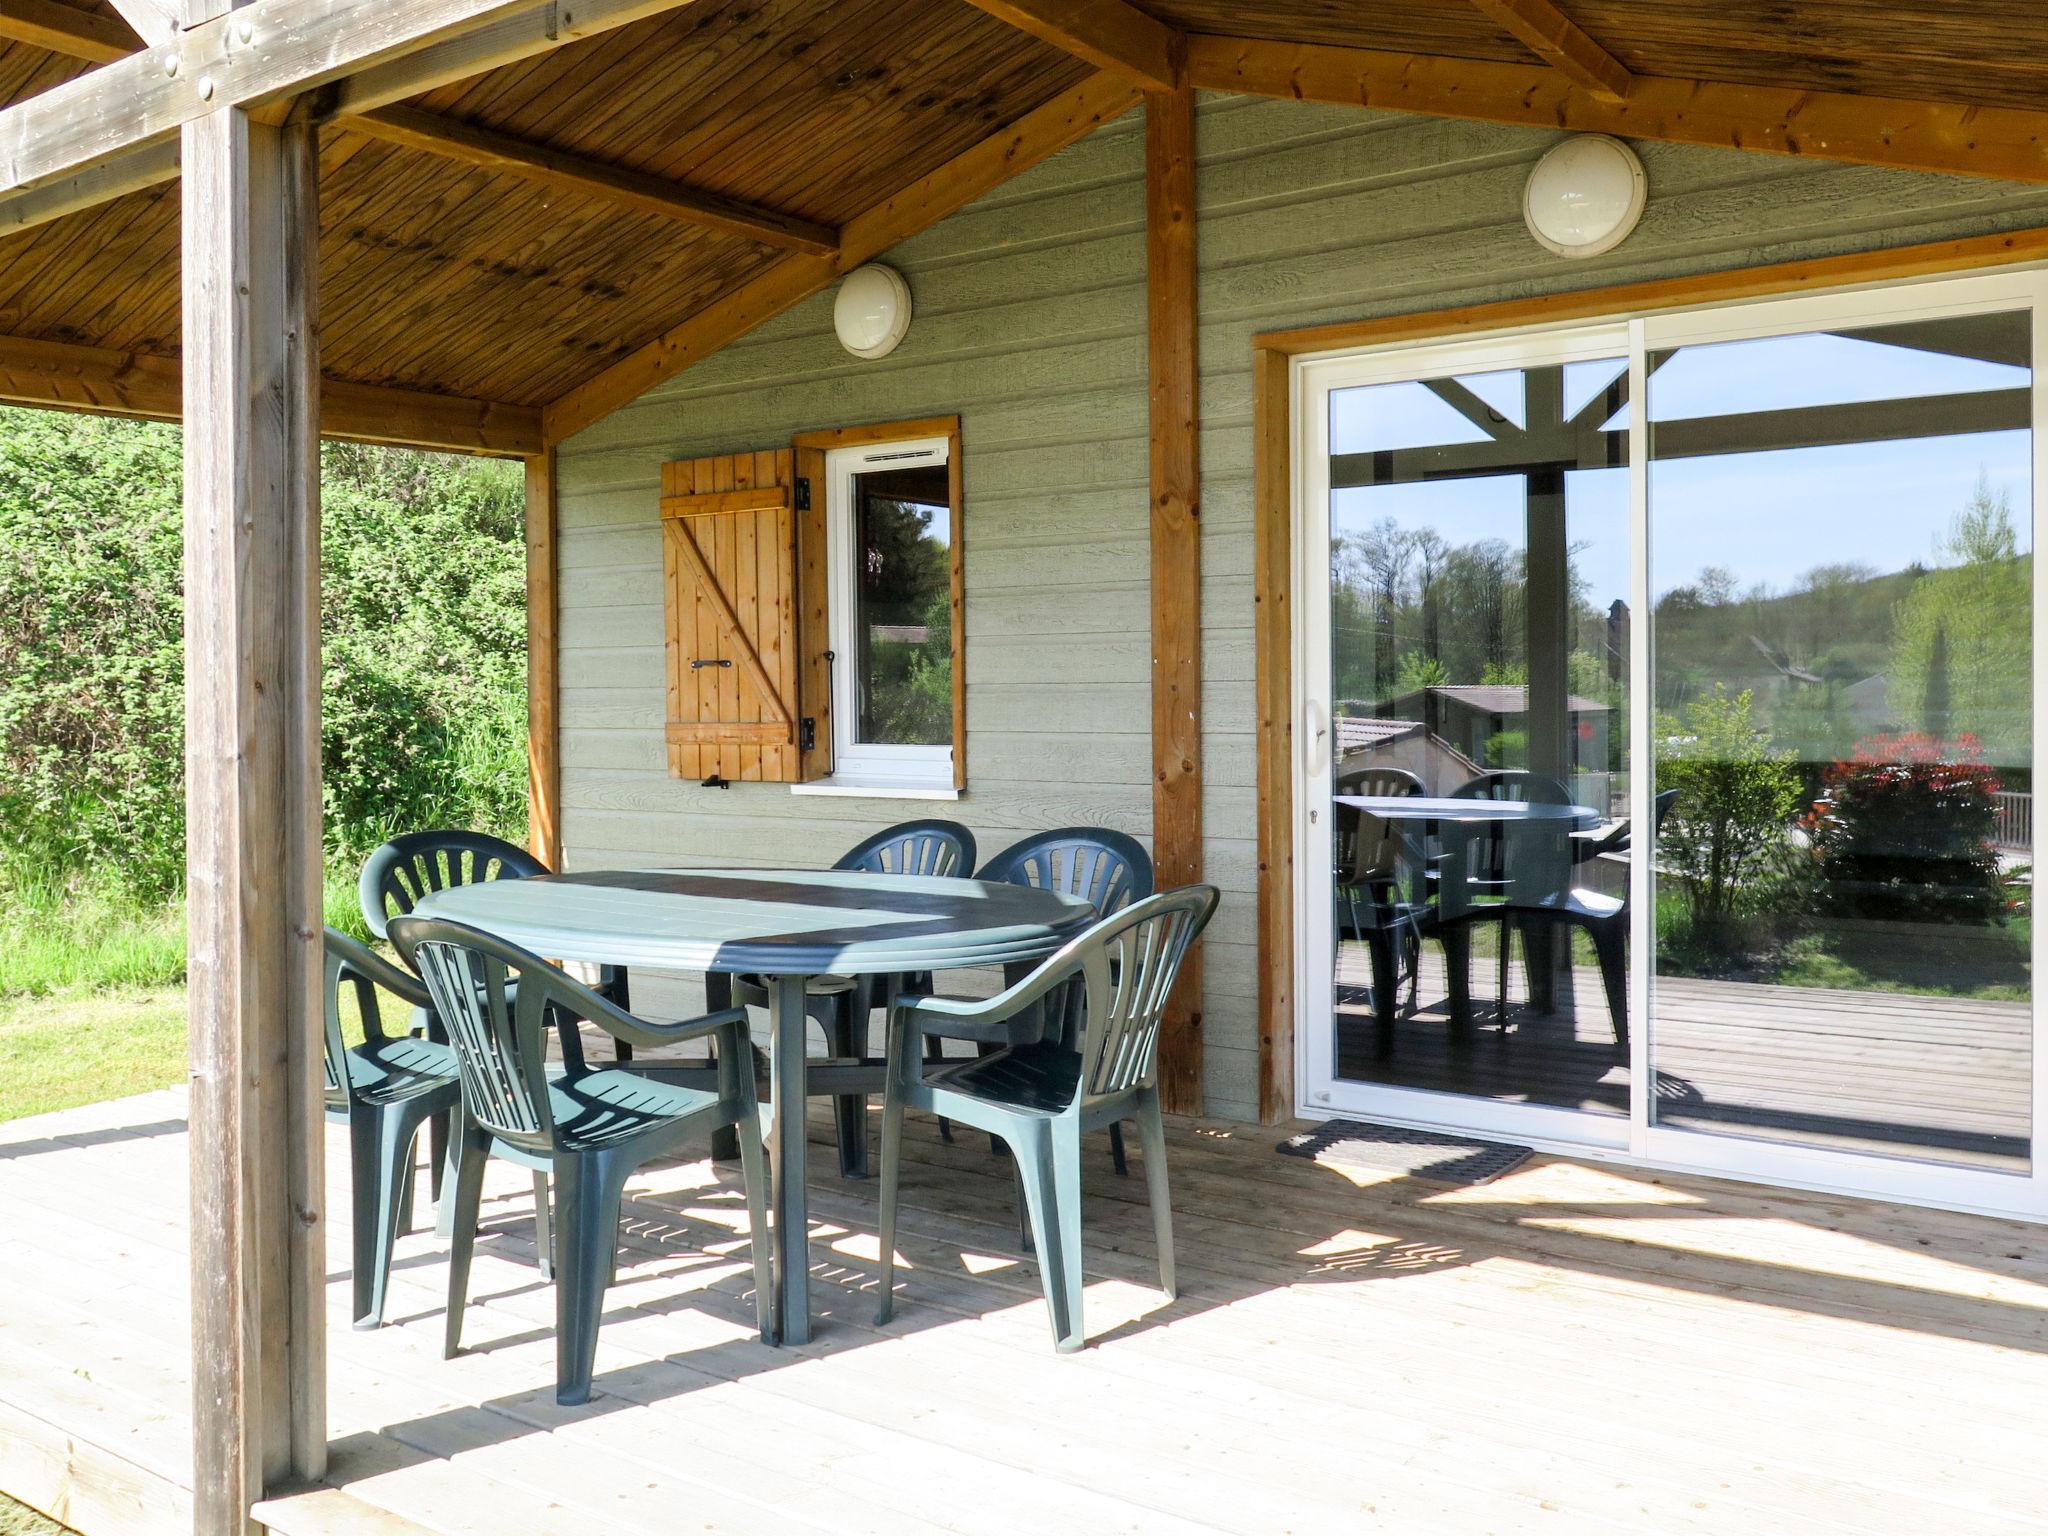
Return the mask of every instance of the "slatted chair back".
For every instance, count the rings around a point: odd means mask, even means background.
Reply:
[[[1451,798],[1479,799],[1508,802],[1563,805],[1571,802],[1570,794],[1565,785],[1553,777],[1532,771],[1515,769],[1483,772],[1451,791]]]
[[[387,937],[391,918],[409,913],[431,892],[495,879],[526,878],[551,873],[546,866],[522,848],[488,834],[452,829],[406,834],[386,842],[370,855],[359,878],[359,901],[366,924],[377,938]]]
[[[504,1141],[537,1153],[552,1150],[555,1139],[547,1069],[550,1012],[584,1019],[608,1007],[597,994],[535,955],[475,928],[443,920],[404,916],[391,921],[391,936],[402,957],[420,973],[455,1052],[461,1077],[464,1110],[472,1122]],[[583,1067],[574,1029],[560,1031],[572,1071]]]
[[[1154,1080],[1159,1037],[1167,1003],[1190,947],[1211,918],[1220,898],[1216,888],[1200,884],[1153,896],[1099,922],[1046,964],[1048,973],[1076,972],[1082,989],[1079,1092],[1084,1100],[1150,1085]]]
[[[946,820],[917,820],[897,824],[867,838],[848,851],[832,866],[837,870],[913,876],[966,876],[974,867],[977,847],[972,833],[962,825]]]
[[[1154,867],[1142,845],[1126,834],[1103,828],[1071,827],[1034,834],[994,856],[977,872],[976,879],[1050,890],[1087,899],[1101,916],[1115,915],[1133,902],[1150,897],[1154,890]]]
[[[414,1008],[430,1007],[431,997],[418,979],[380,957],[363,944],[330,927],[324,930],[324,1088],[327,1108],[344,1109],[349,1102],[351,1081],[341,1023],[341,1001],[344,987],[353,986],[365,1039],[372,1042],[389,1037],[383,1027],[379,990],[390,993]]]
[[[1335,856],[1333,864],[1340,880],[1347,885],[1362,886],[1394,877],[1401,848],[1401,831],[1390,822],[1341,803],[1334,807]],[[1387,765],[1374,765],[1342,772],[1336,778],[1336,794],[1351,796],[1412,796],[1424,793],[1423,781],[1410,771]]]

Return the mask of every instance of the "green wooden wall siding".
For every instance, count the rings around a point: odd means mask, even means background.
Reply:
[[[560,456],[563,827],[570,867],[684,863],[817,864],[870,830],[928,809],[969,823],[989,854],[1034,828],[1088,821],[1150,836],[1150,788],[1142,122],[1134,112],[900,247],[888,258],[911,282],[917,315],[903,347],[879,363],[850,359],[832,339],[829,294],[813,299],[564,444]],[[2048,223],[2048,190],[1648,143],[1649,205],[1640,231],[1607,257],[1570,263],[1543,252],[1521,228],[1520,194],[1528,169],[1556,136],[1539,131],[1229,97],[1207,97],[1199,125],[1203,460],[1205,831],[1209,878],[1225,890],[1205,968],[1205,1091],[1211,1115],[1250,1119],[1256,1107],[1250,337],[1257,331],[1707,271]],[[664,773],[659,465],[672,459],[782,445],[798,430],[958,412],[964,420],[970,790],[956,805],[793,796],[781,785],[707,790]],[[694,987],[660,988],[651,981],[634,995],[655,1011],[692,1005]]]

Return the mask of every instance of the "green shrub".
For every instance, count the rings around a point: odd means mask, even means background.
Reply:
[[[1751,692],[1731,695],[1717,683],[1675,716],[1660,717],[1658,735],[1657,789],[1679,791],[1663,830],[1661,855],[1683,884],[1693,934],[1702,940],[1727,931],[1738,912],[1756,907],[1783,871],[1788,825],[1797,802],[1799,782],[1790,753],[1774,751],[1770,736],[1753,724]]]

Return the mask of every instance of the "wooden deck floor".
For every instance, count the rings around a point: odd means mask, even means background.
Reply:
[[[1140,1182],[1088,1162],[1089,1352],[1055,1357],[1032,1268],[1015,1247],[1006,1167],[966,1138],[950,1148],[914,1124],[903,1301],[891,1326],[872,1328],[872,1186],[818,1180],[812,1253],[824,1319],[812,1346],[774,1351],[753,1342],[733,1170],[701,1161],[652,1170],[637,1180],[592,1405],[563,1411],[552,1403],[551,1297],[533,1271],[529,1204],[517,1170],[494,1170],[464,1357],[441,1361],[443,1249],[429,1233],[402,1241],[389,1327],[361,1335],[346,1327],[346,1224],[332,1234],[333,1487],[263,1507],[289,1536],[565,1536],[569,1533],[1057,1533],[1634,1532],[2038,1536],[2048,1518],[2040,1425],[2048,1420],[2048,1229],[1541,1158],[1495,1184],[1467,1189],[1354,1176],[1272,1153],[1280,1132],[1180,1122],[1170,1132],[1184,1298],[1160,1303]],[[183,1116],[175,1091],[0,1127],[0,1486],[50,1506],[94,1536],[178,1530],[187,1452]]]
[[[2031,1108],[2030,1008],[2020,1003],[1671,977],[1657,980],[1652,1035],[1659,1119],[1668,1125],[1777,1139],[1809,1146],[1914,1157],[2002,1171],[2026,1170]],[[1626,1116],[1629,1102],[1628,1054],[1618,1046],[1597,971],[1577,966],[1562,974],[1551,1016],[1529,1008],[1522,963],[1510,967],[1508,1028],[1495,1015],[1496,963],[1489,955],[1472,963],[1475,1023],[1467,1049],[1452,1049],[1442,955],[1433,943],[1424,948],[1415,1009],[1404,984],[1393,1052],[1381,1054],[1370,1005],[1369,966],[1362,946],[1346,943],[1338,969],[1337,1045],[1340,1075],[1359,1080]]]

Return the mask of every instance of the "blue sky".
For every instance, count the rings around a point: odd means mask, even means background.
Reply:
[[[2031,445],[2026,431],[2001,431],[1914,440],[1652,462],[1652,588],[1659,596],[1713,564],[1733,571],[1742,590],[1759,583],[1783,592],[1816,565],[1856,560],[1884,572],[1941,560],[1938,544],[1983,477],[2009,497],[2022,550],[2030,548]],[[2028,369],[1836,336],[1806,335],[1685,348],[1652,375],[1652,420],[1677,420],[1768,409],[2007,389],[2027,384]],[[1390,516],[1404,527],[1433,527],[1452,544],[1488,537],[1522,543],[1522,483],[1518,476],[1344,490],[1333,493],[1333,524],[1338,535]],[[1332,397],[1332,445],[1337,453],[1481,441],[1484,433],[1417,383],[1343,390]],[[1568,516],[1579,567],[1598,606],[1628,594],[1627,472],[1601,469],[1568,475]],[[1465,376],[1459,380],[1517,425],[1523,417],[1518,373]],[[1567,365],[1567,410],[1589,398],[1623,367],[1619,359]],[[1625,411],[1607,425],[1625,426]]]

